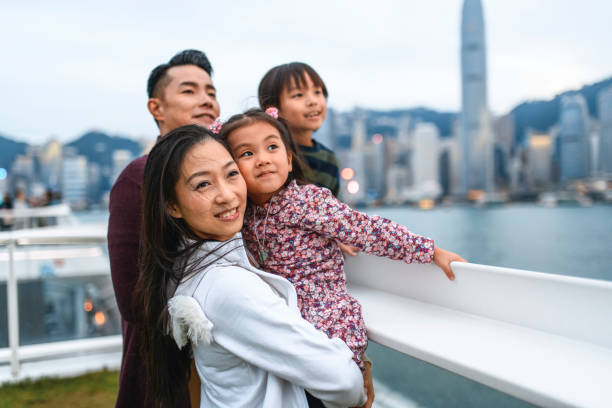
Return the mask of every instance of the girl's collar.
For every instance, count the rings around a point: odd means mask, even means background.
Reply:
[[[262,205],[257,205],[249,201],[249,208],[255,213],[260,212],[264,212],[270,215],[275,215],[281,211],[286,205],[292,201],[293,194],[298,188],[297,184],[295,180],[291,180],[286,187],[283,188],[279,191],[267,202]]]

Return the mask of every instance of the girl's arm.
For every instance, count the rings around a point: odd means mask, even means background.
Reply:
[[[466,262],[462,257],[454,253],[435,246],[433,240],[412,233],[404,226],[382,217],[369,215],[352,209],[337,199],[326,189],[309,185],[302,187],[304,202],[298,205],[294,221],[298,223],[300,227],[315,231],[329,238],[334,239],[345,244],[355,246],[368,253],[406,262],[428,263],[435,262],[450,280],[454,280],[455,276],[450,267],[450,263],[455,261]]]
[[[215,341],[236,356],[253,365],[308,390],[314,396],[329,403],[328,407],[341,406],[360,406],[366,399],[362,373],[353,360],[352,351],[339,339],[331,339],[302,318],[297,309],[290,308],[263,280],[253,273],[239,267],[227,267],[209,271],[202,290],[206,294],[198,295],[198,299],[205,299],[203,309],[214,325],[213,334]]]
[[[368,253],[396,260],[402,260],[407,263],[432,263],[434,256],[434,243],[431,239],[414,234],[405,227],[390,220],[377,216],[370,215],[354,210],[334,197],[328,190],[309,185],[301,186],[304,202],[297,206],[294,221],[302,228],[314,231],[331,239],[337,240],[345,244],[355,246]]]

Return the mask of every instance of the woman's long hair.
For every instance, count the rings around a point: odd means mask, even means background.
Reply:
[[[157,406],[172,406],[181,398],[189,377],[189,366],[191,358],[191,347],[187,346],[180,350],[168,332],[168,300],[181,280],[196,271],[186,266],[191,256],[201,245],[203,240],[195,235],[183,220],[171,217],[168,211],[168,206],[176,202],[175,186],[180,176],[181,166],[184,158],[194,145],[211,140],[225,145],[219,138],[208,130],[196,125],[189,125],[175,129],[159,140],[148,156],[144,172],[143,189],[143,212],[140,263],[140,275],[137,285],[135,300],[135,310],[141,310],[142,354],[147,375],[147,390]]]

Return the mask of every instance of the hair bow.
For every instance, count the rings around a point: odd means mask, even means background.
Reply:
[[[215,119],[213,123],[209,126],[209,129],[212,133],[219,134],[220,131],[223,125],[224,124],[220,121],[216,119]]]
[[[265,111],[265,113],[272,117],[276,119],[278,119],[278,110],[276,107],[270,106],[272,107],[268,107]]]

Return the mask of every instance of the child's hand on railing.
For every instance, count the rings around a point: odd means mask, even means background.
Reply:
[[[436,246],[434,248],[434,255],[433,260],[436,265],[441,268],[450,281],[452,281],[456,278],[450,266],[450,262],[468,262],[457,254],[443,249]]]

